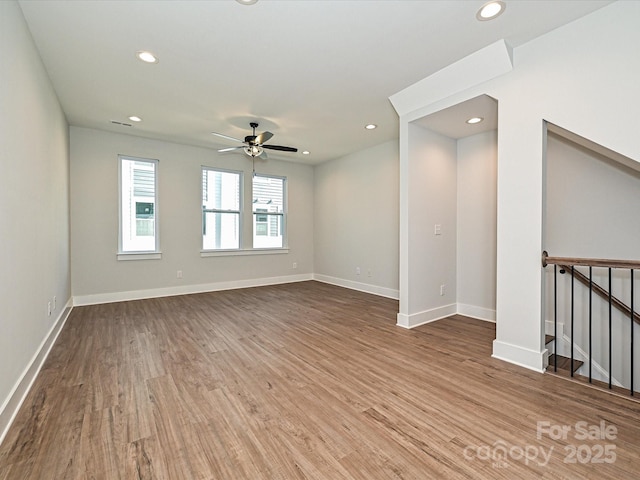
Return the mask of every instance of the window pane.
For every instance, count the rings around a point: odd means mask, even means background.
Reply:
[[[280,248],[284,246],[284,226],[285,216],[284,207],[285,179],[283,178],[260,176],[257,175],[253,177],[253,210],[254,214],[253,227],[253,248]]]
[[[241,172],[219,171],[203,167],[202,172],[203,244],[203,250],[228,249],[240,249],[241,214],[240,210],[241,200]]]
[[[153,160],[148,161],[139,159],[120,158],[120,203],[121,207],[120,216],[120,247],[122,252],[152,252],[157,250],[156,233],[156,169],[157,161]]]
[[[240,177],[239,173],[218,171],[206,169],[203,169],[203,205],[205,209],[228,210],[239,211],[240,199]]]
[[[236,213],[204,212],[203,237],[203,249],[239,249],[240,216]]]

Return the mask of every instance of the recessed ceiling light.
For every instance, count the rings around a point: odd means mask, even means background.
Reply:
[[[490,20],[495,18],[504,12],[506,8],[506,5],[504,1],[490,1],[482,6],[478,11],[476,15],[476,18],[481,21],[485,21]]]
[[[377,125],[375,124],[369,124],[364,127],[364,128],[370,130],[376,129],[377,127]]]
[[[136,116],[129,116],[131,117],[127,117],[132,121],[136,122],[140,122],[143,120],[140,117]]]
[[[239,3],[245,5],[252,5],[256,3],[257,3],[258,0],[235,0]]]
[[[476,124],[482,122],[484,119],[481,117],[473,117],[466,120],[467,125],[468,124]]]
[[[306,150],[301,152],[303,153],[301,154],[305,155],[309,155],[310,153],[310,152]]]
[[[155,55],[150,52],[146,51],[137,51],[136,54],[137,58],[144,62],[149,63],[158,63],[158,59]]]

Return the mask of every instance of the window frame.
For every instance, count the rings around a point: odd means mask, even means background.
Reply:
[[[234,170],[201,165],[200,176],[200,196],[199,201],[201,208],[201,254],[207,256],[222,253],[236,252],[243,249],[244,209],[244,172],[239,170]],[[205,171],[210,171],[238,175],[239,201],[238,206],[238,210],[218,209],[205,209],[203,204],[204,200],[204,182],[203,180]],[[205,217],[205,213],[233,213],[238,215],[238,248],[205,248],[204,243]]]
[[[288,193],[288,182],[286,176],[258,173],[253,173],[251,180],[251,198],[253,203],[254,193],[254,181],[255,177],[277,179],[282,181],[282,212],[255,212],[252,202],[251,221],[252,223],[251,250],[255,251],[278,250],[288,250]],[[267,216],[267,233],[270,226],[269,221],[272,216],[281,217],[280,222],[280,229],[282,233],[282,245],[278,247],[254,247],[256,233],[255,229],[258,215],[263,215]]]
[[[119,224],[118,229],[118,252],[117,256],[118,260],[158,259],[161,258],[160,242],[159,201],[159,160],[128,155],[120,154],[118,156],[118,220]],[[124,250],[123,227],[123,162],[126,161],[153,164],[154,184],[154,198],[153,202],[154,208],[153,218],[154,222],[154,248],[151,250]]]

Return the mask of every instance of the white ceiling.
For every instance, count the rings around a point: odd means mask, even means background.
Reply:
[[[315,164],[398,137],[398,120],[387,97],[503,37],[513,48],[612,2],[608,1],[559,0],[508,0],[505,13],[493,21],[479,22],[475,14],[485,0],[447,1],[299,0],[260,0],[250,7],[231,0],[203,1],[93,1],[20,0],[20,5],[70,124],[214,148],[234,145],[210,134],[214,131],[241,138],[250,133],[249,121],[259,121],[258,131],[269,130],[275,135],[269,143],[295,146],[312,154],[269,152],[270,157]],[[138,50],[150,50],[160,58],[157,65],[142,64],[134,55]],[[131,127],[114,125],[110,121],[129,122],[128,115],[140,115],[144,121]],[[362,127],[369,122],[380,126],[371,132]]]
[[[488,131],[495,130],[498,128],[498,105],[496,100],[486,95],[479,96],[432,114],[421,118],[413,122],[416,124],[440,134],[454,139],[458,139]],[[483,119],[480,123],[470,124],[466,123],[466,120],[475,117],[479,117]]]

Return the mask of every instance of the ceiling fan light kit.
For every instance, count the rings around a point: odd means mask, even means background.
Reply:
[[[264,151],[262,147],[254,145],[255,146],[248,146],[244,147],[244,150],[247,155],[254,157],[258,156],[259,157],[263,155]]]

